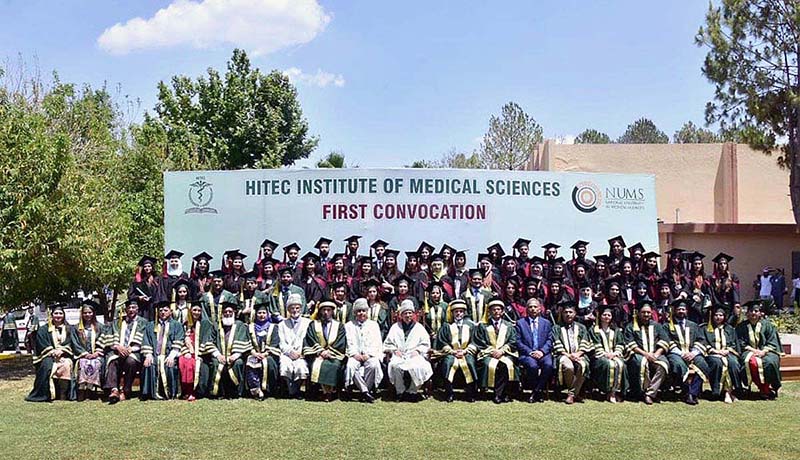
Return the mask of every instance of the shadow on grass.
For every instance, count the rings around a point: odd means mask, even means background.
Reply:
[[[0,380],[21,380],[29,377],[34,374],[34,368],[31,357],[30,355],[4,355],[0,361]]]

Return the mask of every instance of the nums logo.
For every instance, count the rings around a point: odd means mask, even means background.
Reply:
[[[592,213],[602,206],[603,200],[601,191],[597,185],[590,181],[579,182],[573,189],[572,194],[572,201],[575,207],[580,211],[584,213]]]

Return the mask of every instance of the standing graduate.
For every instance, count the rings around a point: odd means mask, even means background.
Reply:
[[[356,298],[364,296],[365,283],[374,281],[377,282],[380,288],[380,283],[377,278],[371,258],[365,256],[358,259],[358,267],[352,280],[350,296],[350,302],[354,301]],[[379,288],[379,292],[382,296],[382,292]]]
[[[598,305],[594,298],[591,286],[589,283],[584,281],[576,286],[578,290],[577,302],[576,319],[588,329],[591,329],[595,324]]]
[[[414,295],[419,301],[423,301],[424,297],[429,281],[427,273],[420,269],[418,252],[405,252],[406,258],[403,274],[414,280]]]
[[[256,312],[255,306],[261,304],[271,307],[272,297],[257,289],[258,285],[258,274],[253,271],[243,274],[244,282],[242,291],[239,295],[238,304],[239,311],[238,314],[238,319],[246,324],[251,324],[254,320]]]
[[[419,267],[421,271],[428,272],[429,270],[430,258],[434,253],[435,247],[428,243],[423,241],[418,248],[416,252],[418,256],[419,260]]]
[[[505,309],[504,318],[514,324],[519,320],[527,315],[526,307],[522,300],[520,291],[519,278],[510,278],[506,283],[501,297],[505,305]]]
[[[317,306],[327,295],[327,284],[325,280],[316,273],[316,269],[319,259],[315,254],[309,252],[304,255],[302,259],[302,267],[300,276],[295,279],[296,285],[303,289],[305,298],[307,303],[307,308],[309,312],[314,312]]]
[[[212,353],[212,360],[210,368],[211,394],[216,397],[227,398],[236,398],[244,396],[245,392],[244,358],[249,355],[252,346],[248,335],[247,326],[240,321],[236,320],[237,306],[235,298],[230,297],[222,301],[222,316],[220,322],[217,326],[215,349]]]
[[[449,276],[444,261],[444,257],[440,254],[435,254],[430,257],[429,272],[429,282],[437,281],[440,282],[445,292],[445,300],[447,301],[453,298],[453,292],[452,281]]]
[[[392,287],[393,295],[384,296],[384,299],[389,298],[387,304],[394,317],[401,302],[407,299],[411,300],[414,304],[416,313],[418,316],[421,311],[420,306],[416,298],[412,294],[413,280],[404,275],[402,275],[396,279]],[[422,318],[417,317],[416,320],[422,322]]]
[[[186,279],[181,278],[174,283],[170,292],[170,306],[173,318],[182,324],[186,321],[190,313],[191,302],[193,298],[191,294],[193,290],[191,281]]]
[[[640,241],[628,247],[629,257],[631,259],[633,270],[634,275],[638,275],[643,265],[644,261],[643,256],[646,251],[644,247]]]
[[[713,258],[714,266],[713,272],[710,279],[711,289],[711,302],[714,307],[721,306],[725,307],[731,314],[729,315],[729,322],[735,327],[738,323],[739,316],[741,312],[740,293],[740,284],[738,276],[730,270],[730,264],[734,257],[723,252],[721,252]]]
[[[618,236],[613,237],[608,240],[609,248],[607,263],[609,271],[609,275],[613,276],[621,272],[621,264],[625,256],[624,251],[626,244],[622,236],[618,234]]]
[[[135,272],[134,279],[129,288],[127,294],[127,298],[137,301],[141,310],[141,315],[147,319],[154,317],[151,306],[152,301],[159,296],[160,288],[159,278],[155,274],[154,270],[156,259],[146,255],[141,258],[136,267]]]
[[[592,343],[594,356],[591,362],[591,377],[594,384],[601,393],[605,394],[608,401],[614,403],[622,402],[628,387],[628,382],[624,358],[625,350],[625,342],[622,330],[613,324],[613,309],[608,306],[598,308],[598,316],[596,324],[589,328],[589,336]]]
[[[344,259],[345,270],[351,278],[355,274],[360,257],[358,254],[360,235],[353,235],[343,240],[347,243],[344,254]]]
[[[680,248],[673,248],[666,252],[667,256],[667,265],[662,273],[662,277],[669,279],[671,283],[674,295],[677,296],[684,291],[688,283],[688,273],[685,266],[684,256],[685,250]],[[683,294],[684,298],[687,294]]]
[[[572,404],[580,399],[580,394],[583,384],[589,373],[589,354],[593,349],[586,326],[574,320],[576,316],[576,304],[572,301],[564,303],[561,307],[561,323],[554,327],[553,334],[554,339],[553,352],[558,378],[559,385],[567,390],[566,404]]]
[[[338,283],[342,282],[346,284],[347,295],[349,299],[350,288],[351,290],[352,277],[345,271],[344,254],[342,253],[333,254],[331,265],[331,269],[328,274],[328,278],[326,280],[329,285],[333,283]]]
[[[224,289],[224,272],[220,270],[209,272],[211,279],[211,288],[200,299],[203,306],[204,319],[209,319],[213,324],[217,324],[221,315],[220,312],[222,299],[236,295]]]
[[[245,372],[245,378],[250,395],[255,398],[262,400],[269,394],[277,395],[278,369],[277,360],[280,355],[280,340],[278,330],[278,325],[271,322],[270,317],[269,304],[262,299],[254,308],[255,314],[253,320],[248,326],[248,333],[252,347],[246,359]]]
[[[741,390],[741,382],[740,378],[741,372],[739,345],[734,327],[729,324],[726,319],[728,311],[724,305],[716,305],[710,310],[711,316],[710,321],[701,327],[706,347],[706,357],[710,370],[709,376],[712,392],[714,397],[722,400],[726,403],[733,403],[736,399],[735,393]]]
[[[291,269],[295,279],[299,279],[302,272],[302,262],[299,257],[301,248],[297,243],[293,242],[283,247],[283,262],[279,266],[279,271],[285,268]]]
[[[414,304],[409,300],[405,300],[398,308],[399,321],[392,325],[386,336],[383,344],[384,350],[390,357],[388,368],[388,377],[401,401],[419,401],[417,392],[433,374],[432,367],[426,358],[431,347],[429,335],[422,325],[414,321]]]
[[[273,287],[272,292],[272,304],[275,311],[271,312],[275,317],[283,318],[287,318],[288,299],[290,295],[294,294],[298,295],[301,300],[301,314],[308,317],[310,314],[306,305],[305,292],[302,288],[294,284],[294,273],[291,267],[284,267],[279,270],[280,282]]]
[[[303,353],[308,362],[310,373],[310,381],[312,385],[317,385],[321,388],[323,401],[330,402],[333,398],[341,381],[341,377],[343,373],[343,362],[346,356],[346,350],[347,342],[345,329],[343,324],[333,319],[335,304],[330,301],[322,301],[319,305],[317,319],[313,320],[310,324],[304,340]]]
[[[391,290],[396,282],[403,274],[398,268],[397,263],[397,256],[399,255],[399,251],[390,249],[386,249],[384,253],[382,266],[378,273],[378,277],[381,282],[383,288]],[[414,282],[412,279],[412,288]]]
[[[776,399],[781,385],[780,356],[782,352],[777,331],[771,321],[763,316],[763,303],[759,300],[749,302],[744,305],[747,309],[747,321],[740,324],[736,328],[736,333],[742,358],[742,362],[745,372],[744,386],[749,388],[751,384],[755,384],[760,392],[760,396],[765,399]]]
[[[213,258],[211,255],[204,251],[193,257],[192,266],[190,272],[190,279],[192,288],[190,294],[190,299],[197,299],[210,289],[210,279],[209,275],[210,269],[210,262]]]
[[[40,327],[36,332],[33,344],[33,361],[36,371],[33,388],[25,400],[31,402],[49,402],[57,399],[64,400],[73,400],[74,396],[73,358],[75,354],[73,347],[74,332],[72,327],[66,323],[65,316],[64,304],[57,303],[49,307],[49,315],[47,327]]]
[[[530,276],[530,263],[531,261],[529,253],[529,247],[531,240],[523,238],[518,238],[512,247],[512,255],[517,259],[517,267],[519,276],[524,279]]]
[[[474,343],[478,351],[478,369],[480,373],[481,388],[494,390],[494,396],[493,403],[498,404],[511,401],[506,396],[506,388],[509,382],[514,382],[518,380],[516,367],[517,349],[517,336],[515,326],[503,319],[504,305],[502,300],[497,299],[489,302],[484,321],[476,326]]]
[[[269,239],[265,239],[261,244],[259,250],[259,255],[257,259],[252,268],[254,271],[258,271],[260,264],[265,260],[274,260],[274,251],[279,245],[275,242]]]
[[[652,306],[646,303],[639,306],[632,322],[625,327],[624,334],[626,345],[626,360],[631,392],[634,397],[643,399],[646,405],[652,405],[657,398],[659,390],[669,371],[669,362],[665,355],[669,350],[669,337],[661,325],[651,320],[652,316]]]
[[[225,252],[223,256],[222,269],[225,274],[223,285],[224,289],[237,295],[242,291],[244,282],[243,276],[246,271],[244,264],[244,260],[247,256],[237,249],[233,249]]]
[[[161,277],[159,281],[160,285],[160,297],[168,298],[168,300],[174,300],[168,297],[173,293],[174,284],[179,280],[183,280],[188,281],[190,278],[189,274],[184,271],[181,258],[185,253],[175,250],[171,250],[165,254],[164,259]]]
[[[271,258],[264,258],[259,265],[257,280],[257,289],[267,294],[271,291],[271,290],[278,282],[278,261]]]
[[[461,299],[464,300],[467,306],[467,318],[475,322],[479,322],[484,318],[484,314],[486,310],[486,305],[493,296],[493,292],[484,288],[484,272],[480,269],[473,269],[469,271],[470,285],[463,293]]]
[[[588,253],[588,248],[589,242],[582,240],[578,240],[570,246],[573,252],[573,257],[567,263],[567,271],[574,276],[576,274],[575,270],[577,265],[580,264],[584,265],[587,269],[587,276],[594,268],[594,263],[586,257]]]
[[[190,315],[184,324],[184,342],[181,347],[178,363],[180,375],[182,397],[191,402],[198,397],[207,397],[209,388],[210,368],[212,358],[212,354],[216,348],[215,325],[208,319],[204,318],[203,304],[199,301],[194,301],[191,306]]]
[[[688,256],[690,264],[688,283],[684,290],[692,301],[689,307],[688,314],[688,318],[696,323],[703,322],[706,316],[707,309],[711,306],[711,283],[709,278],[705,273],[703,259],[706,257],[701,253],[695,251]]]
[[[314,246],[318,251],[315,269],[316,275],[320,277],[324,280],[328,280],[328,275],[331,270],[332,260],[330,252],[330,247],[331,239],[324,237],[320,237]]]
[[[370,245],[370,251],[372,258],[373,264],[375,268],[376,272],[381,272],[383,268],[384,262],[384,258],[386,249],[389,243],[380,239],[378,239]]]
[[[465,251],[455,251],[454,262],[449,272],[450,279],[452,280],[453,290],[453,298],[459,298],[468,285],[469,281],[468,270],[466,262],[466,255]]]
[[[667,356],[670,366],[670,373],[674,381],[682,383],[686,403],[690,405],[697,405],[703,382],[708,382],[708,376],[711,372],[704,355],[706,349],[705,336],[697,324],[688,318],[688,302],[683,299],[678,299],[672,303],[672,316],[669,323],[668,332],[670,340],[670,351]]]
[[[474,402],[476,394],[476,383],[478,379],[475,357],[478,351],[473,341],[475,328],[475,324],[465,317],[466,311],[466,303],[459,298],[450,302],[448,306],[447,323],[439,329],[436,342],[436,355],[440,357],[441,362],[439,366],[445,387],[447,402],[453,402],[454,398],[453,386],[457,375],[461,375],[465,383],[467,402]]]
[[[105,330],[105,336],[103,340],[106,359],[106,374],[103,388],[109,392],[109,403],[113,404],[130,398],[135,375],[140,372],[146,355],[152,355],[152,345],[150,341],[149,322],[139,315],[139,309],[138,302],[132,298],[125,301],[125,316],[107,326]]]
[[[180,391],[180,372],[178,362],[178,358],[185,339],[185,332],[183,324],[173,318],[169,300],[163,299],[156,302],[157,314],[156,320],[148,326],[149,341],[152,345],[150,365],[144,366],[141,378],[142,384],[142,396],[146,399],[173,399],[178,398]]]
[[[86,299],[81,306],[78,326],[73,329],[72,346],[76,363],[75,369],[76,373],[75,380],[78,401],[82,401],[89,397],[93,399],[102,391],[102,378],[104,374],[105,362],[103,341],[104,337],[103,328],[97,320],[96,312],[99,305],[91,299]]]

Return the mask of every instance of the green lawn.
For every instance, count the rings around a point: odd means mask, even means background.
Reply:
[[[733,405],[703,401],[697,408],[670,401],[649,408],[639,402],[613,405],[591,401],[573,406],[552,402],[534,405],[518,402],[497,406],[489,402],[447,404],[433,400],[415,404],[384,402],[368,405],[352,402],[317,403],[268,399],[265,403],[251,400],[182,402],[127,402],[112,406],[97,402],[27,403],[23,400],[33,382],[26,361],[0,359],[0,440],[4,459],[81,458],[146,459],[169,458],[199,459],[238,456],[242,460],[292,458],[314,459],[361,458],[513,458],[580,459],[585,458],[714,459],[800,459],[800,442],[797,435],[800,424],[800,383],[787,383],[778,401],[741,401]]]

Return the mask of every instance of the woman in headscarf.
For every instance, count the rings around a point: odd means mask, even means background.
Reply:
[[[49,402],[57,399],[64,400],[74,400],[74,392],[73,359],[74,353],[72,344],[73,328],[65,322],[65,315],[64,304],[58,303],[51,306],[47,326],[39,328],[35,334],[33,346],[33,361],[36,371],[33,389],[26,398],[26,401],[35,402]]]
[[[276,325],[269,320],[269,309],[267,303],[261,303],[255,306],[255,317],[253,322],[247,326],[252,348],[246,360],[245,369],[245,377],[250,394],[255,398],[262,400],[269,394],[276,395],[279,371],[276,358],[280,356],[280,343]]]
[[[576,319],[590,330],[595,324],[595,317],[598,304],[593,297],[593,292],[591,286],[588,282],[584,281],[578,284],[578,294],[576,312]]]
[[[93,399],[102,393],[102,378],[105,369],[104,348],[103,342],[104,338],[103,330],[96,317],[96,311],[99,306],[94,300],[86,299],[81,307],[78,327],[73,329],[72,343],[76,361],[75,371],[77,390],[77,400],[82,401],[89,397]]]

